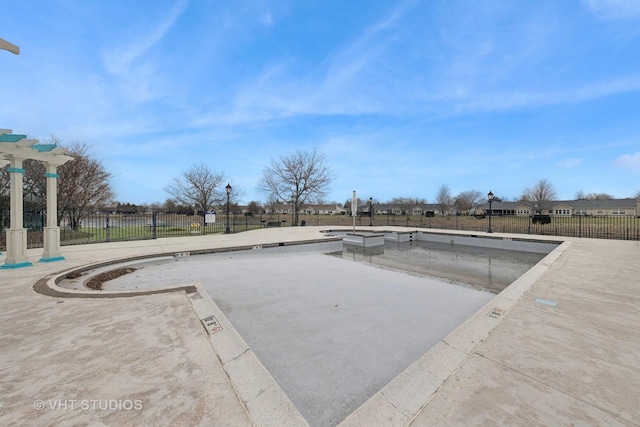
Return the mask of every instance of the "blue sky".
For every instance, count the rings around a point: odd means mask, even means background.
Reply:
[[[385,201],[395,197],[419,197],[433,203],[440,185],[446,184],[454,195],[469,189],[513,199],[544,177],[552,183],[560,199],[572,199],[579,190],[629,198],[640,192],[640,0],[558,0],[300,1],[104,1],[4,0],[0,6],[0,37],[21,47],[20,56],[0,51],[0,127],[43,140],[53,135],[66,142],[83,141],[113,175],[111,182],[119,201],[139,204],[165,201],[170,196],[163,190],[172,178],[196,163],[205,162],[211,169],[225,173],[232,184],[245,192],[244,202],[267,199],[255,189],[269,159],[316,147],[325,154],[335,177],[327,199],[345,202],[355,189],[360,197]]]

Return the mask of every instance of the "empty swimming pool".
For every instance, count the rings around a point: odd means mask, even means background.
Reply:
[[[342,241],[193,256],[178,259],[166,258],[128,264],[138,270],[104,284],[106,290],[161,287],[168,284],[200,282],[240,333],[309,423],[315,426],[335,425],[489,301],[494,294],[474,287],[451,285],[460,281],[402,267],[427,256],[410,255],[410,244],[398,243],[396,255],[385,248],[386,262],[353,262],[353,258],[326,255],[330,253],[343,252]]]

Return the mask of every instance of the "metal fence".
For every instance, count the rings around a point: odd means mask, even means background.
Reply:
[[[233,233],[266,227],[285,227],[293,225],[294,219],[291,214],[269,214],[247,215],[237,212],[230,213],[228,224],[224,213],[216,216],[216,223],[205,223],[204,215],[154,211],[154,212],[130,214],[98,213],[90,215],[81,221],[81,225],[74,230],[64,219],[60,225],[61,244],[65,245],[117,241],[152,239],[168,237],[212,234]],[[483,218],[456,215],[427,217],[423,216],[377,215],[369,217],[366,213],[355,218],[355,225],[360,228],[370,226],[403,226],[415,228],[431,228],[485,232],[490,231],[520,234],[562,236],[628,240],[640,240],[640,218],[633,216],[585,216],[551,217],[551,223],[534,222],[531,217],[507,216],[487,216]],[[24,216],[24,227],[28,229],[26,245],[30,248],[43,247],[43,230],[46,214],[26,212]],[[344,215],[315,215],[299,215],[299,225],[353,226],[354,218]],[[9,226],[9,212],[1,212],[0,217],[0,250],[6,250],[6,230]]]

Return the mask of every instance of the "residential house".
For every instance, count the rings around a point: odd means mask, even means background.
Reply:
[[[627,216],[640,216],[640,199],[627,198],[625,199],[593,200],[587,200],[583,199],[577,200],[551,201],[547,203],[549,207],[543,210],[538,209],[527,202],[492,202],[491,207],[491,215],[496,216],[505,215],[530,216],[537,213],[558,217],[565,217],[577,215],[594,216],[610,216],[614,215]],[[489,204],[485,203],[481,208],[488,213],[489,211]]]

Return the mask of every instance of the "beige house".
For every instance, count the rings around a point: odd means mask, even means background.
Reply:
[[[345,208],[338,204],[319,204],[315,205],[308,205],[301,209],[299,213],[310,215],[331,215],[342,214],[346,213]]]
[[[627,198],[626,199],[588,200],[554,201],[549,203],[550,208],[537,212],[532,212],[537,209],[526,203],[518,202],[492,203],[492,210],[494,215],[508,215],[514,213],[509,213],[513,207],[515,216],[529,216],[535,213],[539,213],[556,217],[581,216],[640,216],[640,199]],[[488,210],[488,204],[482,207]]]

